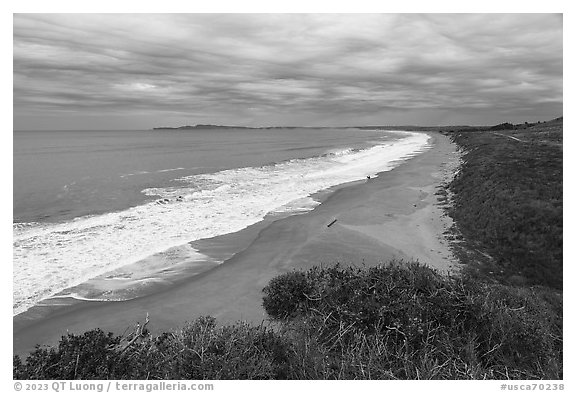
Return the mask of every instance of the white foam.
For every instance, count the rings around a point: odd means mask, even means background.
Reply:
[[[96,302],[104,302],[115,301],[110,299],[105,299],[99,298],[97,299],[84,297],[80,295],[73,293],[69,293],[71,294],[56,295],[52,296],[49,298],[50,300],[55,299],[68,299],[66,298],[72,299],[85,301]]]
[[[170,172],[174,171],[185,170],[186,168],[179,167],[177,168],[172,168],[154,171],[153,172],[145,171],[140,171],[133,173],[131,173],[120,175],[121,178],[123,178],[131,176],[141,175],[153,173],[159,173]]]
[[[275,209],[271,213],[277,215],[287,213],[304,213],[312,210],[321,203],[309,196],[305,196],[307,197],[297,199]]]
[[[358,151],[348,149],[309,159],[296,159],[270,166],[241,168],[181,178],[182,187],[146,189],[144,193],[170,199],[170,203],[149,203],[122,211],[89,217],[82,217],[63,223],[15,224],[13,246],[14,280],[14,313],[19,314],[40,301],[94,277],[141,260],[148,256],[191,241],[238,231],[263,219],[268,213],[312,209],[315,201],[306,198],[319,191],[339,184],[362,179],[369,175],[389,170],[398,165],[400,161],[426,149],[429,137],[425,134],[404,132],[405,138]]]

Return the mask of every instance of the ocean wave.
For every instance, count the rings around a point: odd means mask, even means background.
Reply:
[[[82,296],[78,294],[72,293],[68,294],[54,295],[48,298],[49,300],[58,299],[71,299],[84,301],[93,302],[104,302],[117,301],[117,300],[101,298],[90,298]]]
[[[178,168],[171,168],[154,171],[140,171],[133,173],[129,173],[120,175],[121,178],[123,178],[132,176],[149,174],[154,173],[160,173],[171,172],[175,171],[186,170],[187,168],[185,168],[180,167]],[[193,168],[189,168],[187,169],[195,169]]]

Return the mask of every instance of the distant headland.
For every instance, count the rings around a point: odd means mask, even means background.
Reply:
[[[154,127],[153,130],[183,130],[204,129],[239,129],[237,128],[246,129],[250,128],[252,127],[232,126],[215,125],[209,124],[199,124],[195,125],[186,125],[178,127],[168,127],[164,126],[160,127]]]
[[[205,124],[198,124],[196,125],[186,125],[178,127],[169,127],[165,126],[159,127],[154,127],[153,130],[185,130],[208,129],[261,129],[259,130],[268,129],[285,129],[308,128],[313,128],[317,129],[324,128],[357,128],[355,127],[310,127],[288,126],[280,126],[258,127],[236,126],[221,125]]]
[[[471,126],[459,125],[461,126],[425,126],[403,125],[385,125],[341,126],[273,126],[259,127],[237,126],[224,125],[202,124],[195,125],[187,125],[176,127],[160,126],[162,127],[154,127],[153,130],[183,130],[216,129],[243,129],[260,130],[283,129],[352,129],[376,129],[393,130],[397,129],[410,130],[445,130],[457,128],[466,128]]]

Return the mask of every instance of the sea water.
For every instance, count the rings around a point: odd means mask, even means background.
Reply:
[[[319,203],[310,196],[330,187],[362,179],[393,168],[428,147],[428,135],[413,132],[348,129],[295,129],[221,129],[113,131],[19,131],[14,133],[14,221],[13,228],[14,314],[18,314],[45,299],[61,296],[64,290],[129,265],[144,269],[153,256],[170,250],[181,263],[193,264],[195,249],[184,248],[189,242],[235,232],[254,224],[275,213],[299,213],[313,209]],[[118,274],[109,279],[122,279]]]

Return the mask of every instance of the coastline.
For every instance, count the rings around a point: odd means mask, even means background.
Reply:
[[[330,264],[334,263],[375,265],[392,259],[417,260],[443,272],[452,272],[457,268],[446,241],[442,239],[442,233],[451,225],[439,204],[434,190],[451,172],[457,157],[456,148],[444,135],[430,131],[433,141],[432,148],[410,159],[391,171],[380,173],[378,177],[338,188],[310,212],[286,217],[216,239],[208,239],[197,242],[201,253],[234,253],[233,257],[220,265],[161,291],[131,300],[119,302],[81,302],[72,306],[49,309],[41,319],[29,319],[24,315],[13,318],[14,334],[14,354],[26,354],[38,343],[54,345],[65,332],[77,333],[96,328],[121,334],[125,329],[144,319],[148,312],[151,321],[148,326],[153,333],[174,329],[201,315],[213,315],[221,323],[243,320],[258,323],[266,319],[262,307],[262,288],[275,276],[294,269],[305,269],[314,264]],[[335,219],[335,224],[327,227]]]

